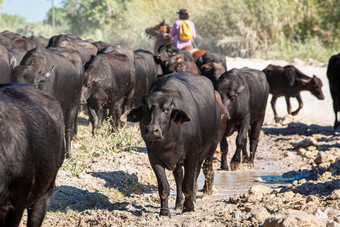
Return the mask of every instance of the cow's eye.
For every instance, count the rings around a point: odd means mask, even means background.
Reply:
[[[167,114],[168,112],[169,114],[170,110],[169,108],[164,108],[163,107],[162,112]]]

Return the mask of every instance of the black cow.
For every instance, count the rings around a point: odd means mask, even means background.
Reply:
[[[44,46],[42,47],[47,47],[48,43],[49,43],[49,39],[42,36],[35,36],[31,35],[33,36],[27,37],[27,38],[34,41],[35,43],[39,43],[37,44]]]
[[[84,64],[84,65],[88,62],[90,61],[92,55],[96,55],[98,51],[97,47],[89,42],[85,41],[84,41],[80,38],[79,37],[67,34],[60,34],[62,35],[58,35],[51,37],[48,43],[47,47],[64,47],[73,50],[77,50],[79,53],[81,57]]]
[[[177,72],[185,71],[195,75],[200,75],[201,73],[197,66],[196,66],[195,62],[191,61],[183,61],[183,56],[179,54],[175,54],[171,56],[170,56],[168,60],[164,62],[165,61],[161,61],[156,57],[155,59],[156,63],[160,65],[162,69],[163,75],[172,73]]]
[[[149,158],[152,167],[156,175],[158,184],[158,189],[161,202],[161,208],[160,215],[170,215],[168,207],[168,198],[170,191],[169,185],[166,178],[165,169],[173,171],[177,187],[176,208],[180,208],[183,205],[183,212],[194,211],[194,203],[196,195],[196,181],[200,171],[201,166],[204,160],[203,171],[205,179],[204,193],[211,193],[213,184],[214,174],[212,166],[212,160],[216,147],[220,140],[225,128],[226,118],[226,113],[221,111],[221,107],[216,100],[214,90],[212,84],[207,78],[190,74],[185,72],[170,74],[159,77],[154,83],[149,93],[143,97],[142,105],[138,108],[131,110],[127,116],[129,121],[134,122],[140,121],[141,134],[146,144]],[[185,200],[183,204],[183,192],[185,196]],[[184,167],[184,178],[183,175],[183,165]]]
[[[340,53],[336,55],[334,55],[330,58],[327,70],[327,78],[328,76],[330,90],[333,101],[333,107],[335,116],[334,129],[337,130],[340,128],[340,125],[338,119],[338,113],[340,110]]]
[[[24,37],[17,33],[11,32],[6,30],[0,33],[0,43],[6,47],[7,48],[12,48],[12,47],[20,49],[27,51],[32,49],[41,44],[39,43],[34,40]]]
[[[135,51],[134,52],[134,61],[136,74],[134,90],[133,103],[133,107],[137,107],[141,104],[142,98],[149,90],[152,84],[156,79],[158,75],[162,73],[162,69],[161,69],[160,65],[156,64],[153,57],[154,55],[150,52],[145,50],[139,49]]]
[[[49,40],[47,47],[56,47],[60,45],[63,41],[68,41],[72,43],[75,43],[83,41],[81,38],[73,35],[67,34],[59,34],[61,35],[56,35],[51,37]]]
[[[199,69],[202,71],[202,67],[203,65],[211,62],[212,63],[216,63],[221,64],[227,71],[226,59],[227,58],[223,55],[215,53],[208,52],[200,56],[196,61],[196,63]]]
[[[230,165],[232,170],[236,170],[238,168],[241,161],[241,151],[243,152],[244,162],[249,162],[254,163],[254,159],[261,129],[264,119],[266,106],[269,93],[269,86],[264,73],[258,70],[247,68],[243,68],[241,69],[233,69],[222,74],[222,76],[215,82],[214,87],[221,95],[224,105],[228,111],[230,118],[227,123],[227,128],[224,136],[220,144],[222,154],[221,165],[221,169],[226,170],[230,170],[227,163],[228,145],[226,137],[232,135],[234,131],[238,130],[238,135],[236,141],[237,148]],[[246,150],[247,137],[247,131],[250,142],[250,160]]]
[[[172,63],[177,63],[177,59],[181,58],[181,62],[195,62],[194,58],[192,56],[189,51],[184,50],[180,50],[170,44],[159,46],[158,53],[154,55],[154,58],[156,63],[161,65],[164,74],[175,72],[174,68],[176,65]]]
[[[9,48],[8,50],[7,48],[8,54],[9,62],[11,70],[16,66],[19,65],[24,56],[27,52],[27,51],[21,49],[15,48]]]
[[[209,62],[207,63],[202,65],[201,68],[201,73],[204,77],[205,76],[211,80],[212,82],[213,83],[219,79],[219,78],[226,70],[223,65],[222,65],[218,63],[213,62]]]
[[[70,149],[71,145],[71,141],[74,134],[80,98],[84,75],[84,70],[81,58],[78,52],[64,48],[61,49],[57,48],[47,49],[39,45],[37,48],[27,52],[20,64],[14,68],[11,74],[11,82],[30,83],[49,94],[55,97],[59,101],[64,113],[65,130],[66,150],[66,156],[67,158],[71,157]]]
[[[194,62],[195,62],[195,60],[190,52],[186,50],[179,49],[174,46],[171,44],[164,44],[159,47],[157,52],[155,55],[156,58],[163,62],[167,61],[171,56],[178,55],[178,54],[182,56],[183,61]]]
[[[83,41],[75,41],[73,42],[64,40],[60,43],[57,44],[59,45],[54,47],[64,47],[72,50],[76,50],[78,51],[80,55],[84,65],[90,61],[91,60],[91,56],[96,55],[98,50],[97,47],[90,43]]]
[[[111,125],[112,123],[113,130],[117,130],[120,126],[119,118],[121,114],[122,110],[120,110],[121,106],[116,102],[123,98],[124,98],[123,107],[129,108],[132,101],[134,84],[135,82],[135,75],[131,72],[136,69],[131,69],[131,63],[127,55],[114,52],[108,52],[110,53],[99,54],[91,59],[86,70],[83,89],[82,88],[81,102],[86,103],[88,99],[92,96],[91,102],[87,104],[90,114],[97,113],[92,119],[98,119],[98,115],[102,108],[101,104],[106,103],[109,111],[109,116],[112,116]],[[95,122],[101,123],[96,120],[93,125],[93,132],[95,132],[97,126]],[[96,94],[97,91],[105,91],[106,95],[100,94]],[[102,87],[100,89],[96,86]],[[108,100],[101,100],[106,98]],[[99,96],[100,100],[97,99]]]
[[[10,66],[10,57],[7,49],[2,45],[0,45],[0,83],[6,83],[10,82],[11,69]]]
[[[59,168],[62,164],[65,154],[63,134],[63,114],[59,103],[55,98],[27,84],[13,84],[0,84],[0,142],[1,140],[0,152],[0,226],[19,226],[21,218],[26,207],[28,209],[27,226],[41,226],[52,194],[56,176]]]
[[[307,76],[300,71],[296,67],[289,65],[283,67],[276,65],[269,64],[263,71],[266,75],[268,82],[270,86],[270,93],[272,96],[271,104],[274,114],[275,121],[278,122],[279,120],[275,107],[276,101],[278,97],[285,96],[287,107],[288,114],[297,115],[300,110],[303,106],[303,102],[301,98],[300,92],[304,90],[308,90],[309,91],[320,100],[324,100],[324,96],[322,90],[322,82],[319,78],[314,75],[313,78]],[[290,102],[290,97],[296,97],[299,104],[298,109],[292,112],[292,108]]]

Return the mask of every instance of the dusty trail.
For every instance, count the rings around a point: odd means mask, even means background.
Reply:
[[[284,117],[283,125],[274,123],[270,103],[267,107],[265,122],[261,135],[254,169],[243,165],[240,170],[232,173],[218,170],[220,156],[216,154],[215,166],[216,174],[215,191],[214,195],[196,199],[196,212],[182,214],[173,209],[175,200],[173,176],[169,173],[172,192],[170,198],[171,218],[159,217],[159,199],[156,180],[148,161],[145,147],[139,147],[129,152],[95,154],[93,150],[89,151],[84,144],[91,143],[90,125],[79,125],[79,140],[73,144],[77,161],[65,163],[58,175],[56,186],[48,213],[45,218],[43,226],[256,226],[260,225],[271,226],[280,223],[284,226],[300,226],[306,224],[310,226],[340,226],[340,154],[339,133],[334,133],[332,127],[334,119],[326,74],[326,66],[302,64],[298,61],[292,63],[310,77],[314,74],[322,79],[325,100],[319,101],[308,92],[301,93],[305,105],[297,117],[286,116],[286,105],[283,97],[276,102],[279,116]],[[227,58],[228,69],[246,66],[262,70],[269,64],[288,64],[283,61],[268,61],[253,59],[239,59]],[[229,140],[231,157],[235,148],[234,144],[235,134]],[[282,173],[284,173],[285,186],[274,189],[270,187],[282,185]],[[266,176],[269,169],[276,177]],[[293,110],[298,105],[292,100]],[[137,136],[138,128],[134,127]],[[23,218],[22,225],[26,222]]]

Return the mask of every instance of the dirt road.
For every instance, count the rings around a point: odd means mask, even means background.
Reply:
[[[296,62],[296,66],[303,72],[310,76],[314,74],[322,79],[325,101],[318,100],[308,92],[302,92],[304,106],[299,115],[293,118],[286,117],[283,125],[273,123],[273,115],[269,103],[267,107],[265,122],[261,135],[254,167],[244,166],[237,172],[229,173],[219,170],[219,157],[217,153],[215,162],[216,174],[216,183],[226,182],[225,189],[215,183],[215,195],[197,198],[195,212],[182,214],[173,209],[175,200],[175,186],[172,174],[167,173],[173,191],[170,197],[171,217],[159,217],[159,199],[156,180],[149,163],[144,145],[135,146],[131,151],[106,152],[107,147],[113,146],[112,142],[107,142],[105,136],[96,140],[91,137],[90,128],[84,115],[79,128],[78,141],[74,142],[72,150],[74,159],[65,162],[58,175],[54,194],[47,214],[43,226],[216,226],[274,226],[279,223],[284,223],[280,226],[340,226],[340,163],[339,138],[339,134],[333,132],[332,125],[334,119],[325,66],[313,65],[306,65]],[[252,59],[239,59],[227,58],[228,69],[246,66],[263,70],[269,63],[284,65],[288,63],[281,61],[268,61]],[[280,174],[285,173],[285,182],[278,182],[263,174],[257,177],[257,171],[265,171],[269,169],[274,170]],[[281,118],[287,114],[284,98],[280,98],[276,104]],[[234,151],[235,134],[229,138],[230,150]],[[137,125],[131,138],[140,139]],[[284,184],[281,188],[271,188],[275,183]],[[227,190],[233,190],[234,196],[230,197]],[[236,187],[236,183],[241,183],[241,188]],[[292,100],[293,108],[298,105]],[[247,176],[255,176],[249,180]],[[23,217],[22,226],[26,222]]]

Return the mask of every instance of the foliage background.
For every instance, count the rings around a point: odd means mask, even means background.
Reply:
[[[24,19],[17,16],[2,15],[0,23],[0,29],[14,31],[26,36],[39,35],[50,37],[56,34],[67,33],[79,36],[84,39],[91,39],[126,45],[134,49],[142,48],[152,50],[154,42],[145,35],[145,28],[156,24],[165,19],[166,23],[172,24],[178,17],[176,11],[181,8],[187,8],[190,13],[190,17],[195,23],[198,36],[195,40],[196,48],[207,49],[233,57],[249,57],[282,59],[289,60],[296,57],[303,59],[311,58],[323,62],[327,62],[330,56],[340,51],[340,4],[335,0],[222,0],[175,0],[171,1],[161,0],[63,0],[63,8],[55,8],[55,17],[56,27],[52,28],[51,9],[47,16],[47,20],[42,23],[26,23]]]

